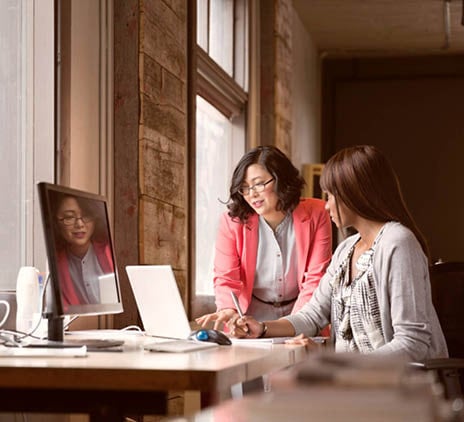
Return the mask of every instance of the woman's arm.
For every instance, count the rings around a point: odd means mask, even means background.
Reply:
[[[379,254],[375,258],[374,275],[381,314],[386,344],[372,353],[395,353],[403,355],[412,360],[423,360],[427,355],[432,339],[431,316],[429,311],[431,304],[428,271],[428,262],[419,244],[413,234],[405,229],[392,227],[390,233],[385,232],[376,252]]]
[[[239,317],[237,310],[231,296],[231,292],[234,292],[239,299],[242,309],[246,309],[248,306],[243,294],[243,283],[241,279],[241,267],[240,250],[243,246],[243,240],[241,236],[242,225],[238,223],[234,223],[225,212],[220,219],[216,241],[215,249],[214,268],[214,286],[217,311],[213,313],[204,315],[196,319],[196,322],[203,327],[207,327],[214,322],[214,329],[219,329],[229,326],[235,322]]]
[[[287,319],[281,319],[270,321],[259,322],[250,316],[245,316],[236,321],[235,326],[231,332],[232,336],[239,338],[258,338],[281,337],[292,337],[296,334],[292,324]]]

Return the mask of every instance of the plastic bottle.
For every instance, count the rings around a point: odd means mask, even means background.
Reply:
[[[34,323],[37,322],[37,315],[39,312],[39,271],[34,267],[21,267],[18,274],[16,288],[17,313],[16,316],[16,330],[26,333],[30,333],[34,327]]]

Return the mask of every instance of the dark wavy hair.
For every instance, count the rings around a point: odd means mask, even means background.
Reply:
[[[426,240],[418,228],[403,198],[399,181],[397,176],[386,156],[372,145],[360,145],[359,146],[349,147],[341,150],[331,157],[324,167],[320,180],[321,189],[332,194],[335,198],[337,204],[341,202],[348,208],[360,216],[369,220],[381,222],[395,221],[401,223],[412,231],[421,245],[425,254],[430,258]]]
[[[255,212],[249,205],[239,191],[244,181],[248,167],[254,164],[258,164],[262,166],[271,174],[275,181],[274,188],[278,198],[277,209],[286,212],[290,212],[294,210],[300,201],[302,189],[305,183],[303,178],[298,170],[284,153],[274,146],[258,146],[245,154],[238,163],[233,173],[230,188],[230,197],[227,203],[228,213],[230,217],[240,220],[240,222],[245,223],[250,215]]]
[[[108,229],[106,223],[106,217],[104,208],[97,202],[91,199],[78,197],[70,194],[56,193],[50,193],[51,197],[51,207],[52,217],[54,220],[54,233],[57,249],[61,249],[66,247],[66,241],[62,236],[60,227],[56,218],[59,209],[63,201],[67,198],[72,198],[76,200],[84,215],[88,215],[93,217],[95,226],[91,240],[104,243],[109,241]]]

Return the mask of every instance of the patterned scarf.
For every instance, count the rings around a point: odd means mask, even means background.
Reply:
[[[371,352],[385,343],[381,323],[380,313],[373,275],[373,255],[377,244],[383,232],[382,227],[371,248],[366,251],[361,255],[356,263],[357,273],[356,277],[349,285],[349,270],[352,256],[355,248],[355,243],[350,249],[346,257],[335,274],[333,281],[332,303],[333,325],[335,336],[336,351],[357,351],[364,353]]]

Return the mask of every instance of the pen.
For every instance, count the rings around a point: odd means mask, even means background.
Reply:
[[[242,311],[238,300],[237,297],[233,291],[231,291],[231,295],[237,311],[241,319],[242,318],[244,317],[244,315],[243,311]],[[248,325],[246,325],[247,329],[245,331],[248,333]],[[246,334],[248,335],[250,334]]]
[[[237,311],[240,317],[243,318],[244,316],[243,312],[242,311],[238,300],[237,297],[233,291],[231,291],[231,295]]]

